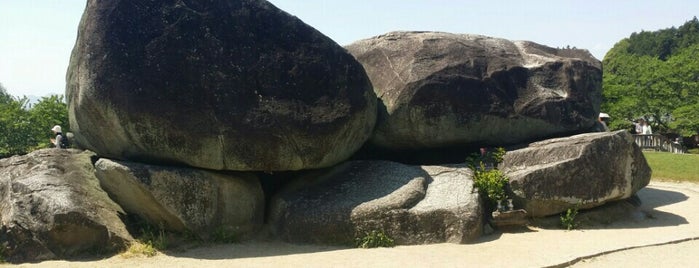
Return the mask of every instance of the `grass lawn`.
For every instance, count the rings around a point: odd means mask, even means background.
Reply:
[[[663,152],[647,152],[643,152],[652,171],[652,180],[686,181],[690,182],[699,183],[699,154],[675,154]]]

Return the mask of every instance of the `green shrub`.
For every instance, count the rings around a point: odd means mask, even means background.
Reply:
[[[387,247],[391,247],[395,246],[394,240],[386,235],[383,231],[378,231],[374,230],[366,234],[362,237],[355,238],[356,247],[361,248],[368,248]]]
[[[503,160],[506,153],[505,148],[499,147],[492,151],[483,149],[484,153],[475,153],[470,155],[467,159],[467,163],[474,173],[474,185],[478,190],[481,196],[485,198],[487,209],[492,209],[496,208],[497,201],[507,199],[507,195],[506,188],[509,184],[509,180],[497,167]]]
[[[143,225],[141,231],[141,235],[138,239],[142,244],[149,245],[158,250],[163,250],[168,248],[169,244],[168,240],[163,227],[157,228],[157,229],[150,225]]]
[[[575,219],[578,213],[579,206],[577,205],[573,208],[569,208],[563,216],[562,214],[560,218],[562,227],[566,228],[568,230],[572,230],[572,229],[576,228]]]
[[[688,149],[688,153],[693,154],[699,154],[699,148],[691,148],[693,149]]]
[[[486,170],[482,163],[481,168],[474,170],[474,181],[475,187],[479,189],[479,193],[483,196],[486,197],[490,204],[494,204],[499,200],[503,200],[507,198],[506,190],[505,190],[510,180],[498,169]]]
[[[152,257],[156,255],[157,255],[158,250],[150,243],[142,243],[137,241],[133,243],[129,246],[129,247],[125,252],[121,254],[122,257],[127,258],[137,257],[141,256]]]

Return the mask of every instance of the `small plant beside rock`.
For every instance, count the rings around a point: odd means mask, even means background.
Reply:
[[[578,213],[579,206],[577,205],[573,208],[569,208],[566,212],[566,213],[561,215],[560,219],[562,227],[566,228],[567,230],[571,230],[576,228],[576,226],[575,219]]]
[[[157,255],[158,250],[150,243],[144,243],[136,241],[137,242],[133,242],[125,252],[120,255],[124,258],[142,257],[140,256],[151,257]]]
[[[479,169],[474,170],[474,181],[475,187],[479,189],[480,193],[487,198],[488,202],[492,205],[495,205],[499,200],[503,200],[507,198],[505,188],[509,182],[508,178],[498,169],[486,170],[482,163]]]
[[[144,244],[151,245],[154,249],[159,250],[163,250],[168,248],[169,242],[162,226],[156,230],[147,226],[146,228],[142,229],[142,235],[137,239]]]
[[[485,197],[488,204],[491,208],[497,207],[497,202],[507,198],[506,188],[509,183],[509,180],[497,167],[503,160],[506,153],[505,148],[499,147],[493,151],[489,151],[482,147],[480,154],[476,153],[473,154],[467,158],[467,163],[474,173],[474,184],[484,198]]]
[[[395,243],[393,239],[386,235],[383,231],[379,231],[373,230],[373,231],[366,233],[363,237],[359,237],[355,238],[356,248],[367,248],[388,247],[394,247]]]

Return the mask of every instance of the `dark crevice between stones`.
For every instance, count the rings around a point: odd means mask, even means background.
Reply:
[[[306,171],[285,171],[281,172],[257,172],[257,175],[260,181],[264,195],[265,202],[264,217],[263,224],[269,224],[270,213],[271,208],[272,198],[283,189],[289,183],[295,179],[308,172]]]

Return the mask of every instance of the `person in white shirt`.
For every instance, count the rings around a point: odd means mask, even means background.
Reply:
[[[642,122],[641,120],[642,128],[642,134],[652,134],[652,129],[650,125],[644,120]]]
[[[61,145],[63,141],[64,137],[63,136],[61,127],[58,124],[51,129],[54,133],[54,135],[56,135],[55,139],[50,139],[51,143],[56,147],[54,148],[63,148]]]

